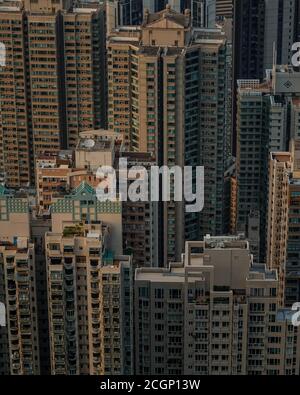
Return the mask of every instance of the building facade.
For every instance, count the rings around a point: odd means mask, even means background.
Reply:
[[[77,8],[70,2],[58,1],[53,8],[46,0],[41,0],[36,3],[25,1],[3,3],[0,7],[0,18],[1,24],[0,39],[6,47],[6,66],[0,69],[1,109],[1,127],[0,168],[2,176],[7,185],[11,187],[24,187],[35,182],[34,166],[36,158],[46,152],[56,153],[61,149],[76,147],[76,141],[80,131],[106,126],[105,47],[105,27],[103,7],[84,6]]]
[[[132,332],[131,327],[133,320],[132,316],[131,287],[131,264],[130,257],[114,256],[112,251],[106,250],[105,245],[108,229],[105,224],[80,226],[77,222],[74,226],[66,226],[61,234],[52,232],[46,235],[46,242],[49,316],[51,374],[89,374],[93,375],[106,374],[132,374]]]
[[[121,202],[99,202],[92,187],[84,182],[70,194],[59,200],[52,206],[52,231],[47,233],[45,237],[48,293],[51,372],[57,374],[128,374],[132,373],[131,330],[132,321],[131,286],[133,269],[130,256],[122,256],[122,231]]]
[[[290,150],[292,157],[292,172],[289,179],[288,204],[289,209],[288,214],[289,219],[288,224],[287,247],[286,276],[286,304],[290,306],[298,302],[300,295],[300,250],[299,243],[300,229],[299,225],[300,221],[300,161],[299,163],[300,155],[300,145],[298,140],[293,140],[291,144]]]
[[[236,0],[234,7],[234,19],[235,43],[234,47],[235,67],[235,80],[242,79],[263,79],[265,75],[265,70],[273,68],[273,64],[290,64],[292,53],[291,49],[293,43],[297,41],[299,13],[299,0],[286,1],[276,0]]]
[[[236,128],[237,136],[237,182],[238,186],[237,203],[237,230],[244,231],[247,227],[249,213],[254,210],[259,214],[260,220],[259,230],[260,248],[260,260],[264,262],[266,249],[266,228],[265,228],[268,198],[268,160],[271,152],[288,152],[290,139],[297,139],[299,135],[298,110],[300,79],[300,73],[287,65],[282,66],[275,66],[267,74],[266,80],[262,83],[257,80],[238,80]]]
[[[224,187],[224,168],[228,151],[228,123],[231,118],[231,105],[225,92],[232,85],[227,72],[230,65],[228,48],[224,34],[219,30],[201,30],[192,35],[190,11],[180,14],[168,7],[157,14],[146,11],[141,28],[131,27],[123,27],[112,32],[108,40],[108,94],[109,106],[108,123],[109,129],[124,135],[125,144],[130,150],[151,152],[159,166],[205,166],[205,201],[203,213],[185,214],[182,204],[172,201],[163,205],[161,218],[165,221],[161,225],[165,239],[163,247],[163,259],[165,263],[174,256],[180,257],[185,239],[197,239],[199,232],[203,234],[222,232],[224,227],[224,209],[221,198]]]
[[[2,365],[0,369],[0,374],[21,375],[40,375],[39,345],[38,332],[37,303],[35,272],[35,262],[34,245],[29,242],[27,238],[18,237],[14,244],[6,241],[1,241],[0,246],[0,265],[1,301],[6,305],[6,318],[7,326],[1,329],[1,336],[0,340],[1,346]]]
[[[277,269],[279,280],[279,295],[284,305],[285,291],[286,266],[287,252],[288,217],[289,209],[288,193],[289,187],[289,180],[292,167],[292,161],[291,154],[286,152],[281,152],[273,153],[270,154],[269,167],[269,186],[268,209],[267,249],[267,261],[268,267]]]
[[[258,375],[299,374],[299,334],[296,327],[292,326],[287,310],[281,310],[278,294],[278,278],[275,270],[269,270],[263,265],[253,264],[247,242],[230,237],[208,238],[203,242],[187,243],[186,250],[181,262],[172,264],[168,269],[151,269],[141,268],[136,271],[135,281],[136,339],[136,373],[160,375],[173,374],[246,375]]]

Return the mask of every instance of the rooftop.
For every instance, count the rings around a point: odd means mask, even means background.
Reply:
[[[249,244],[247,240],[244,240],[244,238],[242,235],[234,236],[213,236],[208,235],[204,236],[205,248],[210,249],[249,249]]]
[[[104,140],[103,138],[94,136],[96,137],[92,138],[81,138],[78,143],[77,148],[77,150],[92,151],[111,151],[113,147],[113,142],[110,140]]]
[[[69,237],[80,236],[84,236],[84,230],[85,230],[83,225],[78,224],[73,226],[68,226],[64,228],[63,233],[63,237]]]
[[[191,23],[191,14],[190,10],[186,9],[184,14],[179,13],[171,9],[171,5],[167,4],[165,9],[155,13],[150,13],[148,9],[147,8],[144,12],[144,20],[142,26],[143,27],[147,27],[161,20],[166,19],[170,20],[183,27],[186,28],[190,27]]]
[[[251,79],[253,80],[247,79],[237,80],[238,87],[238,91],[242,93],[260,93],[258,94],[266,93],[270,93],[272,88],[271,83],[270,81],[265,81],[261,83],[260,82],[259,80]]]
[[[271,280],[276,281],[278,278],[276,269],[268,270],[265,264],[253,263],[250,269],[248,280],[259,280],[257,279],[266,280]],[[259,275],[259,279],[258,277],[257,275]]]
[[[275,68],[275,72],[278,73],[296,74],[300,74],[296,71],[295,71],[293,66],[289,65],[276,65]]]

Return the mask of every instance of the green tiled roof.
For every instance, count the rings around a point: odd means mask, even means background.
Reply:
[[[72,192],[72,196],[79,198],[83,196],[85,196],[86,198],[87,195],[92,196],[96,196],[96,193],[93,187],[92,187],[87,183],[84,181]]]
[[[25,213],[29,211],[29,206],[27,201],[19,198],[15,198],[10,196],[7,199],[7,201],[8,211],[12,213]]]
[[[5,221],[9,221],[11,212],[12,213],[28,213],[29,211],[29,204],[27,200],[27,199],[16,197],[12,194],[2,185],[0,185],[0,199],[1,203],[0,208],[0,220]]]
[[[81,206],[86,207],[94,207],[97,213],[121,213],[121,204],[119,201],[113,202],[110,201],[102,202],[97,199],[96,193],[95,189],[85,182],[82,182],[72,193],[59,200],[52,205],[51,211],[54,213],[70,213],[74,212],[75,202],[80,202]]]

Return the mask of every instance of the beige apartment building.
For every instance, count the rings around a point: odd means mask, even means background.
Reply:
[[[222,375],[235,374],[264,375],[299,374],[299,351],[300,339],[298,331],[291,323],[291,315],[288,310],[280,309],[279,281],[276,269],[268,270],[265,265],[253,263],[248,242],[235,237],[213,237],[207,236],[203,242],[188,242],[180,263],[170,263],[169,268],[152,269],[142,268],[136,270],[135,281],[135,318],[136,373],[160,375],[173,374],[199,374]]]
[[[288,215],[289,219],[288,223],[287,244],[286,278],[286,290],[285,294],[286,298],[286,303],[289,307],[300,300],[300,248],[299,244],[300,234],[300,141],[299,140],[292,140],[290,146],[290,150],[292,158],[292,171],[289,178],[288,201]]]
[[[0,329],[0,374],[21,375],[34,375],[40,373],[38,330],[36,289],[35,274],[35,260],[34,245],[28,241],[26,237],[19,237],[15,243],[11,243],[7,241],[0,241],[0,301],[6,305],[6,320],[7,326]]]
[[[100,129],[98,130],[90,130],[85,132],[81,132],[77,144],[75,151],[75,156],[72,170],[68,175],[68,183],[70,190],[72,190],[80,185],[84,181],[94,188],[96,189],[102,180],[98,176],[97,172],[100,166],[110,166],[115,169],[116,164],[115,159],[118,152],[123,150],[123,143],[118,134],[104,129]]]
[[[61,229],[54,228],[53,232],[46,233],[46,250],[48,290],[51,374],[131,374],[133,370],[132,360],[133,356],[132,325],[133,321],[132,292],[132,264],[130,256],[117,255],[117,250],[110,247],[109,239],[115,237],[114,230],[107,221],[103,220],[84,222],[80,221],[66,222],[61,219]],[[106,206],[108,216],[111,210]]]
[[[98,178],[97,171],[100,166],[111,166],[116,172],[116,184],[118,195],[122,196],[119,190],[120,184],[120,176],[124,181],[127,195],[131,184],[138,180],[142,176],[138,169],[147,169],[149,185],[148,188],[149,196],[151,189],[151,180],[150,173],[151,169],[156,163],[151,153],[143,152],[132,152],[125,151],[124,144],[119,133],[105,130],[100,130],[94,131],[92,130],[81,133],[75,152],[75,164],[76,168],[68,175],[69,179],[68,183],[71,190],[78,185],[79,181],[84,179],[88,184],[96,189],[102,180]],[[145,201],[133,201],[122,197],[122,224],[123,250],[132,254],[133,264],[136,266],[156,266],[158,263],[158,207],[157,202]],[[126,169],[119,168],[119,161],[126,163]]]
[[[299,273],[300,251],[299,243],[300,227],[300,176],[299,169],[300,147],[299,140],[292,139],[290,145],[290,152],[278,152],[270,154],[269,169],[269,187],[268,210],[267,235],[267,263],[270,268],[275,268],[278,270],[280,283],[280,292],[282,301],[286,306],[290,306],[298,302],[300,295],[300,277]]]
[[[152,152],[157,159],[159,155],[158,138],[157,134],[159,129],[157,108],[162,111],[158,96],[158,89],[163,86],[164,99],[168,105],[164,109],[164,124],[159,126],[168,130],[169,148],[175,150],[175,126],[167,125],[167,115],[175,120],[175,107],[183,106],[183,101],[176,100],[176,74],[181,71],[181,83],[183,76],[184,69],[176,70],[176,61],[182,51],[189,43],[191,36],[190,14],[183,15],[174,11],[169,6],[166,10],[151,14],[146,9],[143,23],[141,27],[131,26],[120,27],[112,31],[108,38],[108,97],[109,109],[108,124],[109,130],[113,130],[123,135],[125,143],[130,149],[145,152]],[[159,69],[158,60],[163,57],[163,70]]]
[[[27,0],[11,2],[7,1],[0,4],[0,40],[6,46],[6,66],[0,68],[1,114],[0,139],[0,166],[1,176],[10,187],[27,186],[35,182],[35,159],[46,153],[58,153],[61,149],[74,148],[80,131],[105,126],[106,118],[105,89],[105,43],[104,6],[86,5],[76,7],[72,1],[55,1],[55,3],[45,0],[31,1]]]
[[[173,259],[179,259],[184,247],[184,240],[198,240],[200,234],[223,234],[224,222],[224,211],[223,200],[224,182],[223,175],[228,149],[227,127],[230,115],[228,97],[225,92],[229,88],[228,73],[230,66],[230,57],[225,34],[219,29],[192,29],[190,10],[180,14],[167,5],[166,9],[156,13],[145,10],[144,19],[141,27],[124,26],[113,30],[108,37],[108,128],[124,136],[125,146],[134,151],[143,151],[152,153],[158,165],[176,166],[205,166],[205,200],[204,209],[201,214],[197,213],[186,214],[182,202],[169,201],[163,204],[160,228],[161,232],[164,265]]]
[[[116,171],[117,181],[119,174],[119,159],[126,161],[128,173],[134,166],[146,168],[150,181],[150,167],[156,163],[150,153],[124,151],[123,144],[119,134],[105,130],[91,130],[81,133],[73,156],[67,151],[61,151],[56,155],[39,157],[37,161],[37,190],[38,210],[39,214],[50,214],[52,205],[59,199],[69,194],[85,183],[95,191],[101,181],[97,175],[97,171],[100,166],[112,166]],[[123,249],[133,254],[133,264],[139,266],[154,266],[158,264],[158,236],[156,230],[158,226],[158,207],[156,202],[146,201],[131,202],[129,198],[122,202],[122,219]],[[127,190],[139,177],[139,171],[130,171],[130,177],[127,175]],[[152,189],[149,184],[149,194]]]
[[[287,253],[287,242],[289,211],[289,201],[288,197],[289,185],[289,179],[292,168],[292,161],[291,154],[286,152],[271,152],[269,163],[269,190],[268,207],[267,252],[267,263],[269,268],[272,268],[277,270],[279,278],[279,295],[284,305],[285,285],[286,269],[285,269]]]
[[[39,156],[36,160],[36,178],[37,200],[38,210],[40,214],[49,214],[52,204],[58,199],[79,186],[82,182],[86,182],[91,186],[96,188],[100,181],[97,177],[97,171],[100,165],[106,166],[108,165],[114,167],[115,154],[122,148],[122,141],[116,137],[118,136],[105,130],[99,130],[90,130],[85,132],[81,132],[78,137],[75,150],[63,150],[53,154],[46,154]],[[88,145],[92,142],[92,146]]]
[[[93,187],[97,187],[100,181],[97,177],[97,171],[100,165],[107,165],[114,166],[115,155],[122,147],[122,141],[116,138],[114,134],[104,130],[92,130],[81,133],[78,137],[76,147],[74,151],[68,150],[63,150],[53,154],[46,154],[39,156],[36,160],[36,178],[37,200],[38,210],[40,214],[45,214],[49,212],[53,203],[59,198],[76,188],[84,181]],[[87,146],[92,142],[92,146]]]
[[[0,329],[0,374],[38,374],[43,372],[41,365],[44,353],[43,343],[40,349],[41,332],[44,328],[40,313],[43,308],[43,299],[41,295],[42,288],[40,271],[45,259],[41,262],[39,256],[40,252],[36,245],[37,237],[34,222],[31,216],[30,197],[25,191],[12,192],[0,186],[0,250],[0,301],[5,304],[7,316],[7,326]],[[2,345],[6,338],[6,346]]]
[[[30,132],[28,122],[28,103],[26,99],[26,72],[24,58],[25,47],[22,37],[24,26],[22,7],[22,3],[18,2],[10,2],[7,4],[0,3],[0,41],[5,45],[6,51],[6,67],[0,67],[0,92],[1,96],[0,105],[0,168],[2,178],[7,180],[10,186],[14,187],[26,185],[30,179],[30,157],[29,146]]]

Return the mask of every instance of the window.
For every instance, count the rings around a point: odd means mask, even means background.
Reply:
[[[170,289],[169,292],[169,297],[172,299],[180,299],[181,297],[181,290],[179,289]]]
[[[164,289],[157,288],[159,289],[155,289],[155,299],[163,299],[164,297]]]

